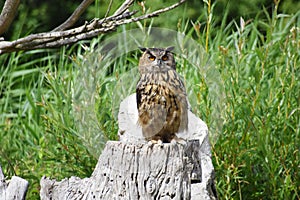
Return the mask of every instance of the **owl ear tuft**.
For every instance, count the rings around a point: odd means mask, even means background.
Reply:
[[[144,52],[148,49],[147,48],[143,47],[137,47],[143,52]]]
[[[174,46],[170,46],[168,47],[164,50],[171,52],[173,50],[174,50],[175,47]]]

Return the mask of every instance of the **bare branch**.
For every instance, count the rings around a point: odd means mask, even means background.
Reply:
[[[1,13],[0,18],[0,35],[2,34],[8,29],[14,18],[20,2],[20,0],[6,0]]]
[[[82,14],[94,0],[83,0],[81,3],[72,14],[65,22],[53,30],[54,31],[60,31],[65,30],[75,24],[78,19]]]
[[[155,11],[151,13],[147,14],[134,18],[126,20],[121,24],[125,24],[133,22],[140,21],[144,19],[155,17],[156,17],[160,14],[168,11],[173,9],[177,7],[186,1],[187,0],[180,0],[179,2],[172,5],[168,7]]]
[[[187,0],[180,0],[179,2],[172,5],[168,7],[158,10],[148,14],[142,15],[134,18],[130,18],[138,11],[124,11],[129,9],[128,4],[124,5],[126,3],[130,3],[129,1],[125,1],[122,9],[118,8],[119,12],[115,12],[112,16],[102,19],[95,19],[90,22],[83,25],[79,27],[68,30],[62,31],[49,32],[34,34],[28,36],[11,42],[7,41],[0,41],[0,54],[1,54],[23,50],[28,50],[44,48],[48,48],[59,47],[65,45],[74,43],[78,41],[91,38],[107,32],[114,31],[117,27],[121,25],[143,20],[144,19],[155,17],[162,13],[166,12],[175,8],[185,2]]]
[[[135,0],[126,0],[117,10],[113,15],[113,16],[117,16],[123,13],[131,6],[134,1]]]

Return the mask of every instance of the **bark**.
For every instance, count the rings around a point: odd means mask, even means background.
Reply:
[[[20,1],[21,0],[6,0],[1,13],[0,16],[0,35],[2,34],[8,29],[12,22],[14,18],[18,8]]]

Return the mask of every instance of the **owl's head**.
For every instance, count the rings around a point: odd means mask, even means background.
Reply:
[[[139,61],[139,69],[140,73],[153,72],[161,72],[166,71],[171,69],[176,70],[176,65],[173,53],[171,51],[175,48],[173,47],[168,47],[166,48],[140,48],[143,52],[143,53]]]

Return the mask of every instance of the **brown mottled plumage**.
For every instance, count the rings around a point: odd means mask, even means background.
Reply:
[[[176,65],[172,51],[174,47],[170,47],[166,48],[140,48],[144,52],[139,61],[139,71],[141,76],[136,89],[137,106],[139,115],[139,123],[142,128],[143,135],[147,141],[153,140],[165,142],[169,142],[173,139],[176,139],[176,133],[186,131],[188,123],[187,108],[188,110],[186,93],[184,85],[176,71]]]

